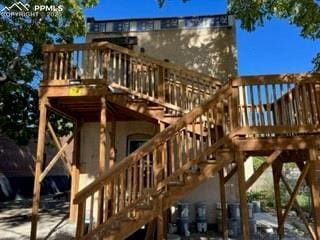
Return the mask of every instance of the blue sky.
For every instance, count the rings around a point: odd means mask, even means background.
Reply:
[[[280,73],[295,73],[312,71],[313,66],[311,61],[317,52],[320,52],[320,46],[319,41],[313,41],[304,39],[300,37],[298,28],[291,25],[285,20],[272,19],[266,22],[264,27],[257,28],[254,32],[247,32],[241,29],[237,22],[237,42],[239,75],[246,75]],[[169,16],[183,16],[226,13],[226,0],[191,0],[184,4],[179,0],[167,0],[163,8],[159,8],[156,0],[100,0],[100,3],[94,8],[84,10],[86,17],[95,17],[95,19],[114,19]]]

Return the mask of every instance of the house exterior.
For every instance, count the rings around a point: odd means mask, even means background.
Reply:
[[[211,76],[222,82],[227,82],[229,76],[237,76],[237,58],[235,28],[233,16],[223,15],[212,15],[210,16],[180,17],[146,19],[96,20],[92,18],[87,18],[88,30],[86,38],[86,43],[108,41],[142,53],[149,56],[171,62]],[[116,163],[126,156],[160,131],[159,123],[152,121],[145,121],[135,117],[135,119],[115,121],[115,155]],[[93,181],[98,173],[99,122],[84,123],[81,134],[81,158],[80,163],[81,167],[80,188],[87,186],[89,182]],[[191,221],[195,220],[194,204],[203,200],[208,206],[208,221],[213,224],[216,220],[216,203],[220,201],[220,197],[218,189],[219,179],[217,175],[188,194],[181,200],[190,203]],[[234,189],[235,182],[229,182],[227,189],[228,201],[236,201],[237,193]],[[125,118],[132,118],[129,112]],[[107,127],[111,130],[111,121]],[[108,166],[108,156],[105,164]]]
[[[320,202],[316,167],[319,154],[320,92],[320,74],[289,74],[279,75],[237,76],[234,22],[230,16],[220,15],[179,18],[114,20],[104,21],[88,20],[87,44],[43,45],[44,62],[43,75],[39,90],[39,129],[36,159],[32,216],[31,239],[36,239],[41,182],[55,161],[42,171],[46,128],[51,126],[47,116],[50,111],[64,116],[74,124],[74,131],[64,145],[57,144],[59,150],[52,160],[60,158],[69,144],[73,142],[72,162],[70,168],[71,179],[70,220],[77,223],[76,239],[104,238],[109,239],[124,239],[132,235],[144,225],[148,224],[147,239],[152,239],[153,224],[157,224],[157,239],[166,239],[167,210],[181,200],[193,203],[204,200],[208,207],[208,222],[213,223],[215,219],[215,203],[221,202],[222,233],[225,240],[228,236],[226,202],[239,201],[241,235],[244,240],[250,240],[249,218],[247,192],[267,168],[272,167],[279,236],[283,236],[284,223],[303,180],[307,177],[313,204],[316,239],[320,239]],[[282,177],[283,163],[294,162],[301,171],[300,177],[283,214],[280,198],[280,181]],[[246,165],[250,156],[266,156],[264,163],[248,177]],[[190,219],[194,222],[194,211]]]

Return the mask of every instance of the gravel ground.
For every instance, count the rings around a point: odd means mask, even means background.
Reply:
[[[67,214],[69,205],[67,202],[59,200],[54,200],[47,198],[41,201],[42,203],[40,207],[40,219],[38,226],[37,239],[46,240],[72,240],[75,232],[75,226],[69,223]],[[26,240],[30,238],[31,220],[31,200],[20,201],[10,202],[4,203],[0,203],[0,239],[5,240]],[[222,238],[213,232],[209,232],[206,234],[193,234],[189,237],[182,238],[182,240],[219,240]],[[309,240],[310,238],[300,230],[295,229],[290,231],[286,231],[286,234],[283,240]],[[259,233],[250,239],[259,240],[279,240],[278,236],[275,234]],[[289,222],[299,223],[298,217],[290,217]]]
[[[75,231],[75,226],[68,223],[68,215],[66,214],[68,211],[68,203],[61,201],[56,201],[45,199],[40,206],[40,218],[38,224],[37,239],[50,240],[56,239],[59,240],[65,240],[72,239]],[[7,240],[25,240],[30,239],[31,219],[31,200],[22,200],[13,202],[0,203],[0,239]]]

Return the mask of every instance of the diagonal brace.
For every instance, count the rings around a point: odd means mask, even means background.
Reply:
[[[300,217],[304,223],[308,231],[314,240],[315,239],[316,239],[315,233],[312,228],[309,224],[308,221],[305,216],[303,211],[300,206],[296,198],[294,202],[297,209]],[[289,185],[285,177],[281,174],[281,176],[280,177],[289,194],[292,195],[292,190]]]
[[[59,151],[62,147],[62,145],[55,132],[50,122],[47,123],[48,128],[53,140],[54,140],[55,145]],[[62,159],[66,168],[69,173],[70,176],[71,174],[71,165],[67,158],[65,151],[61,153],[61,159]]]
[[[310,164],[311,163],[307,162],[304,167],[298,179],[294,189],[288,203],[287,203],[285,211],[279,224],[278,223],[278,227],[283,227],[284,225],[284,223],[288,215],[288,214],[292,207],[296,199],[296,197],[305,178],[308,172],[310,165]]]
[[[282,152],[282,150],[275,150],[271,155],[267,157],[267,158],[251,176],[246,182],[246,189],[248,190],[256,181],[265,171],[280,155]]]
[[[48,165],[42,173],[41,173],[40,177],[40,181],[41,183],[44,178],[53,167],[55,164],[60,158],[60,157],[64,152],[66,148],[70,143],[73,139],[74,135],[70,136],[66,143],[62,146],[58,152],[52,159],[49,163]]]

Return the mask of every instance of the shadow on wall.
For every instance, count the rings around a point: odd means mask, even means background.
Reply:
[[[161,59],[167,59],[172,62],[194,69],[201,72],[218,78],[225,81],[229,75],[236,76],[237,74],[237,56],[235,38],[235,33],[233,28],[217,28],[213,29],[171,30],[147,32],[129,33],[131,35],[138,36],[138,47],[143,47],[145,50],[145,54]]]

